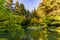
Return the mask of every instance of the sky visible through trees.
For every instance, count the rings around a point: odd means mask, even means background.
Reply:
[[[26,9],[29,9],[31,12],[33,9],[38,7],[38,4],[43,0],[18,0],[20,2],[18,3],[23,3]],[[16,1],[16,0],[13,0],[14,4]]]

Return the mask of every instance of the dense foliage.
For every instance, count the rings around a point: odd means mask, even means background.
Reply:
[[[16,2],[15,7],[12,7],[13,3],[12,4],[12,0],[8,1],[2,0],[4,1],[0,0],[0,40],[60,40],[60,11],[59,6],[60,8],[59,4],[60,6],[59,1],[54,2],[56,1],[53,0],[49,1],[46,0],[46,1],[43,0],[42,4],[41,2],[38,8],[37,7],[37,11],[35,8],[32,12],[29,12],[29,10],[26,10],[26,9],[22,3],[19,5],[18,1]]]

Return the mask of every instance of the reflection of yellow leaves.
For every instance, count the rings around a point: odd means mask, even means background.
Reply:
[[[56,28],[60,30],[60,27]]]
[[[0,40],[9,40],[5,38],[4,38],[0,38]]]
[[[42,38],[38,39],[41,40],[45,40]]]
[[[2,0],[0,0],[1,3]]]
[[[60,38],[57,39],[60,40]]]
[[[60,34],[60,30],[55,30],[59,33],[57,34]]]
[[[59,33],[60,33],[60,30],[55,30]]]
[[[58,34],[60,34],[60,27],[58,27],[57,30]]]

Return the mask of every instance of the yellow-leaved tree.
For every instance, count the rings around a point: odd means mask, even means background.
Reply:
[[[60,40],[60,1],[58,0],[42,0],[42,4],[41,2],[38,8],[37,7],[37,12],[40,16],[40,18],[42,21],[43,26],[42,26],[44,29],[40,31],[40,40]],[[42,36],[41,37],[41,35],[42,35]]]

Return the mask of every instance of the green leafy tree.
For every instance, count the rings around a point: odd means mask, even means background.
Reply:
[[[32,12],[31,16],[32,16],[33,19],[34,17],[38,19],[39,19],[39,14],[38,16],[37,12],[35,8]]]
[[[30,11],[28,10],[26,10],[26,17],[29,18],[30,16]]]
[[[26,10],[23,4],[21,2],[19,7],[20,15],[25,16],[26,16]]]
[[[4,6],[4,1],[1,0],[0,3],[1,3],[0,8],[0,37],[3,38],[7,38],[9,40],[18,40],[16,39],[20,40],[20,35],[21,37],[24,33],[24,31],[21,26],[21,22],[25,19],[24,18],[23,16],[13,15],[13,12],[9,10],[7,10]],[[4,11],[4,12],[3,13],[3,11]]]
[[[15,8],[15,12],[19,14],[19,3],[20,2],[16,1]]]

